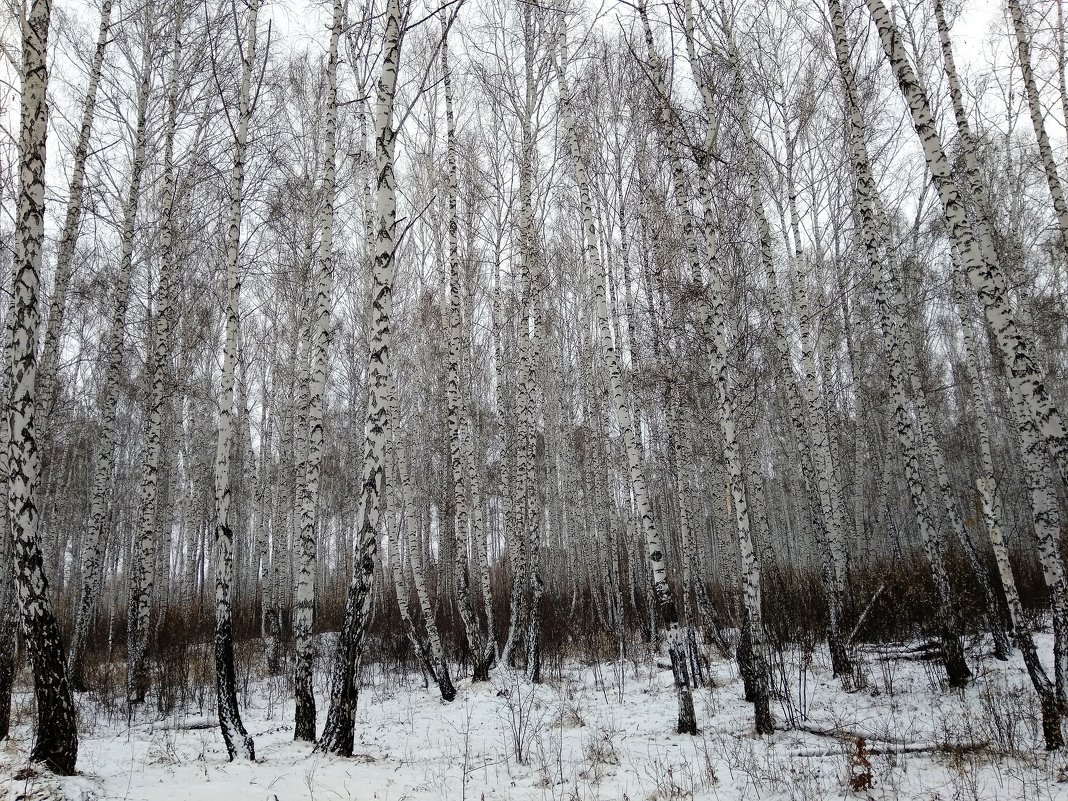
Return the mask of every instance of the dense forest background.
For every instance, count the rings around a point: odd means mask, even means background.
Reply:
[[[571,4],[497,0],[320,3],[279,31],[262,0],[48,2],[6,5],[0,183],[5,281],[7,424],[2,429],[11,536],[0,539],[0,737],[22,653],[30,657],[40,720],[34,757],[65,773],[77,758],[72,690],[166,711],[214,690],[230,757],[254,756],[239,710],[239,678],[254,664],[291,679],[298,737],[332,753],[351,754],[360,674],[371,665],[421,668],[451,701],[456,676],[517,668],[537,682],[572,660],[614,660],[654,650],[673,669],[681,731],[696,731],[691,690],[706,681],[709,651],[737,658],[758,732],[771,732],[773,699],[788,691],[784,650],[829,648],[836,677],[851,691],[868,682],[859,644],[925,638],[947,687],[970,682],[969,647],[1021,652],[1040,705],[1047,748],[1059,748],[1068,692],[1068,612],[1063,558],[1068,436],[1061,414],[1068,329],[1068,210],[1062,185],[1068,97],[1063,4],[1009,0],[993,19],[993,65],[957,70],[952,32],[968,9],[948,0]],[[1030,632],[1052,625],[1055,664],[1040,661]],[[326,718],[317,713],[312,681],[330,675]]]

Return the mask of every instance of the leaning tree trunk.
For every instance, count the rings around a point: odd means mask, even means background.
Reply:
[[[1033,421],[1040,438],[1058,468],[1062,482],[1068,485],[1068,431],[1044,384],[1043,376],[1035,360],[1033,340],[1019,325],[1006,293],[1004,277],[992,251],[986,255],[969,222],[965,204],[944,148],[925,92],[912,69],[889,11],[881,0],[864,0],[878,31],[885,53],[895,73],[901,91],[906,101],[936,189],[942,203],[951,241],[960,255],[961,265],[983,305],[986,318],[1004,362],[1013,402],[1026,412],[1025,416]]]
[[[1063,248],[1068,256],[1068,209],[1062,184],[1048,134],[1046,130],[1038,88],[1031,62],[1030,41],[1020,0],[1008,0],[1008,8],[1012,22],[1031,122],[1035,132],[1044,173],[1052,201]]]
[[[67,207],[57,249],[54,285],[50,303],[40,362],[38,396],[39,426],[48,438],[47,424],[55,398],[57,383],[57,364],[67,297],[72,276],[73,260],[82,212],[86,164],[88,156],[97,96],[106,49],[112,37],[110,32],[113,0],[103,0],[95,49],[83,105],[78,137],[73,156],[73,168],[68,194]]]
[[[427,634],[429,664],[432,669],[431,674],[438,685],[442,699],[448,702],[455,699],[456,691],[451,679],[443,646],[427,586],[419,524],[411,489],[406,454],[396,449],[397,481],[402,507],[409,562],[424,624]],[[397,554],[399,562],[401,553],[399,541]]]
[[[630,486],[644,535],[647,559],[657,606],[663,619],[679,709],[677,728],[678,733],[696,734],[697,727],[686,655],[686,645],[679,621],[676,603],[669,585],[664,547],[654,519],[652,505],[645,478],[641,452],[630,408],[625,395],[618,355],[611,330],[605,282],[605,272],[597,245],[597,225],[594,214],[586,168],[580,151],[575,119],[566,80],[566,44],[561,17],[561,31],[557,34],[559,51],[554,47],[563,120],[581,203],[583,242],[587,265],[591,272],[598,329],[615,419],[623,437],[629,471]]]
[[[943,647],[944,664],[950,686],[965,686],[971,677],[956,628],[948,578],[944,564],[942,540],[932,521],[917,450],[916,431],[908,410],[899,333],[890,309],[884,257],[879,248],[878,237],[879,226],[876,215],[876,189],[864,136],[864,124],[856,94],[840,0],[828,0],[838,68],[843,84],[849,128],[849,138],[863,242],[872,273],[880,320],[888,350],[887,358],[895,416],[895,423],[905,465],[906,480],[927,557],[931,567],[938,599],[936,621]]]
[[[905,307],[899,289],[893,276],[888,276],[890,312],[899,331],[905,370],[909,376],[915,405],[917,434],[928,463],[934,468],[937,494],[941,499],[944,511],[980,588],[988,613],[988,620],[992,634],[995,658],[1003,661],[1008,659],[1011,648],[1001,617],[1001,606],[993,585],[976,548],[965,528],[962,515],[957,503],[944,453],[935,436],[935,427],[920,378],[919,365],[911,329],[902,312]]]
[[[996,487],[984,388],[979,372],[974,329],[960,284],[956,288],[958,308],[962,324],[965,365],[974,412],[982,473],[976,482],[988,535],[1001,581],[1011,629],[1039,701],[1046,750],[1056,750],[1064,747],[1061,725],[1061,705],[1057,690],[1041,663],[1033,637],[1024,614],[1002,529],[1000,501]],[[1060,586],[1056,584],[1057,574],[1046,573],[1047,584],[1064,598],[1063,567],[1060,572]],[[1062,650],[1055,641],[1055,659],[1060,661]],[[1055,617],[1055,632],[1059,629],[1063,639],[1063,623],[1057,626]],[[1059,611],[1063,614],[1063,599]]]
[[[52,607],[39,539],[39,515],[36,503],[40,462],[35,426],[36,339],[39,320],[38,302],[44,233],[45,166],[47,130],[47,43],[51,13],[51,0],[31,0],[22,29],[21,102],[18,156],[20,177],[13,254],[13,292],[10,309],[11,365],[7,420],[9,435],[8,510],[14,545],[14,561],[21,618],[33,671],[38,722],[30,758],[61,774],[74,774],[78,744],[73,699],[68,680],[58,626]]]
[[[255,760],[254,743],[243,725],[238,707],[234,663],[231,599],[233,572],[233,534],[231,526],[232,484],[231,446],[234,434],[234,390],[240,308],[240,287],[239,252],[248,128],[251,111],[250,93],[256,50],[256,32],[261,0],[250,0],[250,11],[247,21],[247,42],[242,54],[242,67],[237,124],[235,134],[235,151],[230,190],[229,223],[226,242],[226,314],[217,443],[214,468],[215,500],[216,589],[214,646],[218,716],[229,759]]]
[[[396,225],[396,193],[393,167],[396,132],[393,127],[393,109],[401,46],[401,0],[387,0],[382,63],[379,77],[375,113],[377,176],[376,228],[371,301],[371,337],[369,359],[369,385],[362,474],[359,489],[359,504],[355,542],[357,553],[332,670],[330,703],[325,727],[315,750],[351,757],[354,741],[354,726],[357,697],[356,666],[362,653],[379,532],[380,504],[383,495],[387,436],[389,428],[389,391],[392,297],[395,267]]]

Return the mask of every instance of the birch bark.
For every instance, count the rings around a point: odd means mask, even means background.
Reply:
[[[139,490],[138,530],[134,567],[134,584],[130,606],[133,620],[128,646],[128,700],[133,703],[143,703],[149,682],[145,664],[158,538],[158,504],[166,393],[167,367],[170,359],[175,265],[173,208],[175,185],[174,146],[178,101],[178,79],[182,50],[183,0],[178,0],[175,9],[164,140],[163,182],[161,190],[160,272],[152,336],[152,352],[148,364],[149,392],[148,416]],[[154,2],[148,6],[149,20],[154,12]],[[162,481],[168,480],[164,471]]]
[[[448,41],[449,21],[442,16],[441,64],[445,102],[446,138],[447,273],[445,282],[448,289],[448,359],[446,383],[447,421],[449,432],[449,448],[455,507],[455,564],[458,608],[473,663],[473,681],[488,680],[489,659],[492,654],[492,631],[486,638],[471,601],[468,549],[469,540],[476,559],[480,547],[480,526],[474,525],[474,519],[481,511],[472,507],[470,485],[473,472],[470,455],[469,433],[464,425],[463,404],[460,384],[461,316],[460,265],[458,231],[458,161],[449,45]],[[442,696],[449,702],[456,696],[449,682],[450,694],[442,684]],[[447,668],[442,664],[445,682],[448,683]]]
[[[377,182],[375,250],[371,304],[371,340],[369,358],[369,389],[356,539],[358,553],[346,599],[345,611],[332,671],[330,703],[325,728],[316,746],[317,750],[348,757],[352,754],[357,691],[355,680],[356,666],[362,653],[379,532],[380,503],[384,484],[386,442],[389,423],[388,390],[391,338],[392,292],[395,269],[396,224],[396,192],[393,166],[395,133],[393,126],[393,108],[401,46],[401,0],[387,0],[381,69],[379,77],[375,111]]]
[[[882,45],[907,104],[937,191],[943,206],[951,240],[960,255],[960,262],[983,306],[987,321],[1006,365],[1007,376],[1014,403],[1025,409],[1058,469],[1063,482],[1068,485],[1068,433],[1058,408],[1053,404],[1035,359],[1033,340],[1019,325],[1004,288],[1004,278],[991,248],[987,249],[977,238],[970,224],[963,198],[944,150],[926,94],[911,67],[892,17],[882,0],[864,0],[877,28]]]
[[[986,409],[986,397],[980,375],[976,352],[974,327],[965,301],[963,289],[957,281],[956,291],[958,308],[962,325],[965,365],[976,424],[976,431],[980,453],[981,475],[976,481],[988,535],[993,551],[1007,607],[1012,635],[1020,651],[1033,686],[1039,699],[1046,750],[1056,750],[1064,747],[1061,725],[1061,706],[1058,692],[1041,663],[1021,602],[1002,529],[1002,515],[994,473],[994,466],[990,442],[990,430]],[[1055,641],[1055,660],[1063,662],[1063,649],[1058,649]],[[1054,629],[1060,629],[1063,636],[1063,623]]]
[[[864,137],[864,124],[856,94],[845,30],[845,22],[840,0],[828,0],[836,56],[844,92],[853,170],[856,183],[857,205],[865,251],[871,269],[883,335],[888,347],[887,364],[890,375],[895,424],[905,466],[905,476],[924,547],[931,569],[938,601],[936,620],[942,644],[945,669],[951,686],[964,686],[971,678],[955,623],[949,584],[943,557],[944,545],[932,521],[917,450],[916,432],[908,408],[899,334],[888,300],[884,258],[878,244],[879,228],[876,213],[876,190]]]
[[[763,625],[760,569],[753,543],[751,520],[737,430],[736,410],[728,379],[725,299],[719,272],[716,224],[711,192],[710,164],[716,145],[719,116],[714,107],[710,89],[703,82],[699,82],[704,112],[705,133],[698,151],[698,197],[702,213],[699,233],[690,216],[689,205],[674,123],[670,117],[670,93],[666,82],[664,66],[656,52],[646,5],[643,1],[636,6],[643,27],[651,74],[659,105],[658,125],[667,145],[688,253],[684,280],[696,289],[695,302],[699,329],[712,345],[711,367],[731,504],[734,514],[740,562],[740,577],[744,614],[742,642],[738,650],[739,665],[747,686],[747,699],[754,703],[756,731],[766,735],[775,729],[770,710],[769,686],[770,676],[766,651],[766,633]],[[702,260],[707,269],[710,284],[704,286]]]
[[[16,583],[21,619],[33,672],[38,721],[30,758],[65,776],[74,773],[78,744],[73,699],[67,676],[59,630],[53,610],[41,554],[38,510],[35,502],[41,461],[35,429],[35,384],[37,369],[35,344],[39,322],[38,300],[44,233],[45,171],[47,129],[47,46],[51,15],[51,0],[31,0],[22,28],[21,101],[18,148],[19,184],[13,255],[13,292],[9,314],[11,337],[11,377],[7,402],[7,423],[9,434],[8,511],[14,544]]]
[[[746,113],[742,113],[741,124],[746,143],[747,170],[749,174],[751,202],[758,229],[761,261],[768,278],[773,331],[779,356],[780,370],[786,389],[787,410],[791,420],[793,437],[802,467],[802,476],[808,497],[817,499],[813,515],[824,564],[823,569],[828,601],[828,641],[834,675],[841,679],[846,690],[863,683],[863,675],[855,671],[855,656],[841,631],[845,594],[845,564],[844,518],[838,496],[826,428],[822,419],[822,404],[815,386],[815,370],[812,364],[812,386],[809,385],[809,364],[811,360],[811,341],[807,342],[808,359],[804,359],[806,391],[803,399],[792,364],[772,247],[771,234],[758,177],[753,132]],[[801,290],[798,307],[803,332],[809,332],[807,291]],[[801,255],[795,250],[794,259],[800,272]],[[808,465],[816,479],[816,487],[812,486]],[[811,339],[811,333],[804,333],[803,342]],[[799,232],[794,230],[794,241],[799,243]],[[797,275],[797,284],[805,280],[804,275]],[[795,202],[791,200],[790,205],[796,216]]]
[[[54,285],[49,310],[39,369],[39,427],[48,437],[47,424],[55,399],[59,346],[73,266],[73,260],[82,213],[86,165],[95,113],[96,101],[106,49],[111,37],[111,20],[113,0],[103,0],[95,49],[82,109],[78,138],[74,153],[72,175],[69,187],[67,207],[58,245]]]
[[[1068,255],[1068,207],[1048,134],[1046,130],[1038,89],[1031,61],[1030,40],[1022,6],[1019,0],[1008,0],[1008,9],[1012,22],[1031,122],[1035,133],[1044,173],[1052,201],[1063,247]]]
[[[229,217],[225,248],[226,310],[217,441],[214,470],[215,508],[215,566],[216,576],[214,649],[218,716],[229,759],[255,760],[254,744],[243,724],[238,706],[234,665],[231,601],[231,587],[233,576],[233,532],[231,526],[232,484],[231,448],[234,435],[234,393],[236,353],[239,333],[241,276],[239,258],[248,130],[251,113],[251,84],[256,52],[257,23],[263,0],[250,0],[245,43],[241,53],[242,68],[229,203]]]
[[[75,689],[86,689],[83,665],[86,641],[100,591],[101,558],[109,489],[116,448],[116,420],[119,384],[125,347],[126,319],[133,268],[134,238],[146,157],[148,103],[151,86],[152,49],[150,28],[154,23],[154,9],[147,8],[142,44],[142,59],[139,71],[131,173],[124,203],[119,263],[113,290],[114,305],[104,346],[105,364],[104,381],[97,399],[100,417],[96,462],[94,466],[88,518],[85,527],[83,551],[83,575],[68,663],[68,672]],[[128,671],[128,697],[133,686],[129,680],[134,674]]]
[[[321,190],[324,206],[320,223],[319,268],[308,379],[308,449],[306,472],[300,506],[299,556],[294,613],[294,636],[296,643],[294,740],[315,741],[316,711],[312,682],[314,655],[312,628],[314,609],[314,581],[316,569],[316,521],[320,487],[320,476],[324,445],[323,411],[332,299],[333,271],[333,230],[336,187],[337,80],[338,46],[344,23],[342,0],[334,0],[331,33],[326,66],[327,84],[323,178]]]

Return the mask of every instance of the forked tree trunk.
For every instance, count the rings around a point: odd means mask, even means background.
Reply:
[[[438,686],[442,699],[448,702],[455,699],[456,691],[451,679],[445,654],[426,582],[426,576],[418,517],[412,496],[406,455],[398,449],[395,462],[397,466],[397,482],[405,524],[404,528],[407,541],[408,559],[427,636],[427,648],[419,639],[419,650],[425,653],[431,674]],[[402,551],[399,537],[397,554],[399,562]]]
[[[321,223],[319,247],[319,278],[317,288],[308,380],[309,391],[308,412],[308,449],[306,473],[300,505],[299,555],[294,616],[294,638],[296,642],[294,739],[314,742],[316,730],[316,709],[312,683],[314,654],[312,635],[314,604],[314,581],[316,569],[316,518],[319,499],[320,476],[324,445],[323,411],[333,278],[333,225],[336,175],[337,81],[338,47],[343,25],[343,5],[341,0],[334,0],[331,34],[327,60],[327,86],[324,159],[322,192],[325,201]]]

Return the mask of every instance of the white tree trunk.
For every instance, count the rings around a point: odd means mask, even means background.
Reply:
[[[60,340],[67,299],[73,268],[73,260],[82,212],[86,164],[95,114],[96,101],[106,49],[111,39],[111,19],[113,0],[103,0],[95,49],[82,109],[78,140],[74,150],[72,174],[68,194],[67,207],[57,249],[55,277],[40,362],[38,395],[39,427],[48,436],[47,421],[52,411],[57,384],[56,374]]]
[[[116,443],[116,418],[126,330],[126,317],[133,271],[134,238],[146,157],[148,103],[151,86],[152,49],[147,24],[142,42],[142,60],[139,73],[133,148],[129,185],[124,202],[119,264],[112,295],[114,304],[103,350],[106,360],[104,378],[97,401],[100,417],[96,459],[94,466],[88,518],[86,522],[83,547],[82,583],[67,670],[76,689],[85,689],[83,666],[85,645],[100,591],[102,543]],[[147,19],[155,17],[151,7]],[[132,654],[137,654],[136,644]]]
[[[333,230],[336,175],[337,82],[338,46],[344,22],[342,0],[334,0],[331,33],[327,59],[327,86],[323,177],[321,191],[324,199],[319,242],[319,268],[308,379],[308,448],[305,479],[300,504],[299,552],[294,613],[294,638],[296,642],[295,692],[296,700],[294,739],[314,742],[316,713],[312,682],[314,651],[312,632],[314,604],[314,580],[316,569],[316,516],[319,499],[320,475],[324,444],[323,413],[333,276]]]
[[[890,375],[895,424],[904,462],[905,476],[925,551],[931,568],[938,601],[936,620],[942,642],[944,663],[951,686],[965,686],[971,677],[956,628],[948,578],[944,562],[944,544],[932,520],[917,449],[916,431],[908,408],[899,332],[888,301],[884,255],[880,252],[876,189],[864,136],[864,122],[856,96],[843,15],[840,0],[829,0],[830,16],[838,66],[843,84],[849,128],[849,136],[862,238],[871,270],[884,340],[888,349],[887,364]]]
[[[735,402],[729,387],[724,290],[718,270],[718,248],[708,163],[712,157],[718,130],[719,115],[713,109],[710,91],[702,89],[702,99],[705,109],[705,132],[698,159],[698,193],[702,214],[699,237],[691,218],[674,123],[670,118],[670,93],[664,76],[665,70],[656,52],[646,6],[642,1],[637,8],[644,30],[647,55],[651,63],[651,75],[659,101],[659,126],[667,144],[689,257],[686,261],[690,281],[698,291],[694,292],[699,330],[712,344],[710,373],[716,388],[716,402],[740,560],[741,591],[745,614],[743,642],[739,650],[739,660],[747,685],[747,694],[754,703],[756,729],[761,735],[773,732],[769,698],[769,674],[762,611],[760,567],[754,550],[750,515],[737,429]],[[705,288],[702,274],[702,260],[707,268],[709,283]]]
[[[232,484],[231,446],[234,434],[234,393],[236,353],[239,332],[241,279],[239,257],[248,128],[251,115],[251,87],[256,51],[257,26],[262,0],[250,0],[246,27],[247,43],[242,51],[242,71],[234,146],[234,162],[231,178],[228,228],[225,246],[226,309],[224,346],[219,399],[218,432],[214,471],[215,497],[215,560],[216,582],[215,607],[216,614],[214,644],[218,714],[221,730],[229,759],[255,760],[254,742],[243,726],[237,702],[231,609],[231,587],[233,576],[233,534],[231,526]]]
[[[38,300],[44,233],[45,171],[47,128],[47,45],[52,6],[49,0],[32,0],[22,27],[21,102],[18,149],[19,183],[13,254],[13,292],[9,314],[11,337],[11,380],[8,391],[6,424],[9,432],[8,510],[14,545],[14,559],[20,614],[33,672],[38,725],[29,759],[43,763],[55,773],[68,775],[74,773],[78,746],[73,699],[67,677],[58,625],[53,611],[41,553],[36,501],[40,462],[35,426],[36,337],[39,323]]]
[[[1059,694],[1041,663],[1020,599],[1002,529],[1002,514],[995,480],[985,393],[979,371],[973,324],[965,302],[963,290],[958,283],[956,295],[962,324],[965,365],[974,410],[982,473],[976,482],[988,535],[992,547],[1008,610],[1011,629],[1040,703],[1046,747],[1049,751],[1062,748],[1064,744],[1061,726],[1061,707]],[[1054,603],[1054,614],[1061,613],[1061,621],[1054,626],[1055,635],[1060,634],[1060,642],[1055,641],[1055,663],[1063,666],[1057,678],[1063,678],[1064,602]],[[1045,574],[1047,582],[1053,579],[1055,588],[1058,575],[1055,566],[1053,572]],[[1063,597],[1063,566],[1060,570],[1060,589]],[[1060,564],[1059,551],[1055,553],[1054,565]],[[1047,550],[1047,542],[1040,544],[1040,550]],[[1040,506],[1032,500],[1033,509]]]
[[[178,80],[182,49],[183,1],[179,0],[175,8],[170,73],[168,79],[163,171],[161,225],[159,238],[160,272],[152,334],[152,352],[148,363],[149,385],[149,400],[139,494],[138,528],[135,552],[132,599],[130,604],[133,620],[128,646],[128,701],[142,703],[149,685],[144,663],[147,646],[156,561],[159,486],[166,394],[167,369],[171,353],[172,310],[175,271],[173,203],[175,187],[175,173],[173,156],[178,104]],[[148,11],[151,16],[154,9],[150,4]],[[146,46],[146,61],[150,53]]]
[[[1008,8],[1012,22],[1031,122],[1037,139],[1039,154],[1053,205],[1063,247],[1068,256],[1068,208],[1049,137],[1045,128],[1043,113],[1037,84],[1031,62],[1030,41],[1022,7],[1019,0],[1008,0]]]
[[[377,186],[375,248],[371,305],[371,338],[369,358],[369,387],[365,428],[364,459],[360,484],[356,534],[357,557],[346,599],[345,612],[331,676],[331,697],[325,728],[315,749],[347,757],[352,753],[357,695],[355,683],[356,666],[360,658],[367,619],[379,532],[380,502],[383,494],[387,435],[389,428],[389,391],[392,297],[395,263],[397,201],[393,168],[395,133],[393,126],[393,109],[400,55],[402,22],[400,0],[388,0],[385,15],[385,29],[375,111]]]
[[[1061,414],[1050,398],[1035,360],[1033,342],[1018,324],[1004,288],[1004,279],[996,262],[987,258],[970,225],[963,199],[942,144],[926,95],[909,63],[899,34],[888,10],[881,0],[864,0],[878,29],[882,44],[907,103],[936,189],[942,202],[951,240],[959,253],[961,264],[983,306],[987,321],[1006,365],[1011,393],[1036,426],[1040,440],[1044,442],[1059,470],[1062,481],[1068,486],[1068,435]]]

